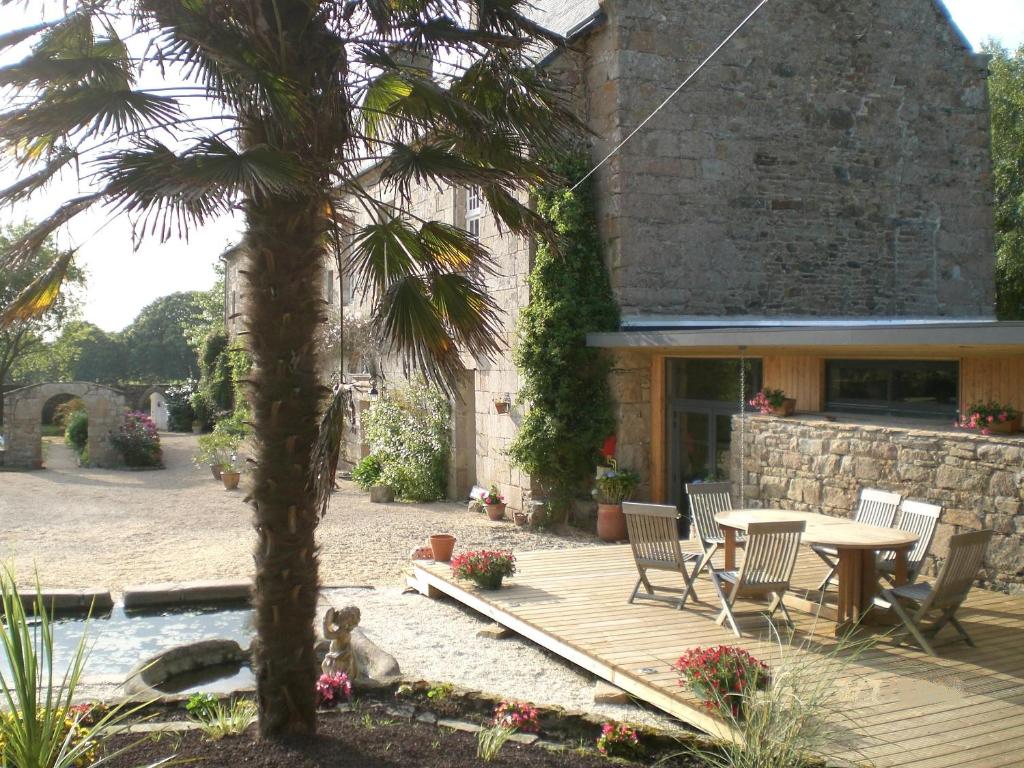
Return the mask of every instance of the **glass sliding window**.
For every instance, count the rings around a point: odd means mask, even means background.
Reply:
[[[958,404],[959,364],[953,361],[891,360],[831,360],[826,362],[827,396],[826,408],[830,411],[887,415],[933,419],[956,419]]]

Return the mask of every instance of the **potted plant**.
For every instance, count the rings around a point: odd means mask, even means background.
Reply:
[[[481,499],[488,517],[492,521],[499,521],[504,519],[506,509],[505,498],[501,495],[497,486],[493,483],[488,489]]]
[[[1009,405],[1001,404],[995,401],[984,402],[978,402],[971,404],[964,413],[959,416],[958,427],[975,430],[987,435],[992,433],[1011,434],[1019,431],[1021,424],[1021,412]]]
[[[225,490],[233,490],[237,489],[240,481],[241,473],[241,464],[236,454],[232,453],[227,460],[222,463],[220,469],[220,477],[224,486]]]
[[[497,414],[504,414],[508,413],[511,403],[510,395],[506,394],[501,397],[497,398],[493,401],[495,408]]]
[[[447,562],[451,560],[456,540],[454,536],[447,534],[437,534],[429,536],[429,541],[433,559],[439,562]]]
[[[597,533],[602,540],[610,542],[620,541],[626,538],[627,534],[625,517],[622,512],[622,502],[630,498],[639,483],[639,474],[627,469],[612,468],[597,478],[592,493],[598,504]]]
[[[209,466],[213,479],[222,479],[222,471],[225,464],[230,463],[231,455],[236,452],[242,440],[239,436],[231,434],[224,430],[215,429],[213,432],[200,436],[198,440],[198,449],[193,459],[194,463],[198,466]]]
[[[370,502],[375,503],[390,503],[394,501],[394,492],[392,488],[381,482],[381,477],[383,473],[383,466],[379,458],[373,454],[368,454],[352,470],[352,479],[361,489],[370,493]]]
[[[451,563],[452,572],[457,578],[471,580],[481,589],[495,590],[500,588],[504,578],[513,576],[516,570],[515,558],[511,551],[475,550],[452,558]]]
[[[771,414],[784,417],[792,415],[795,411],[796,399],[786,397],[783,389],[762,388],[748,404],[756,408],[763,414]]]
[[[679,676],[679,685],[688,688],[701,699],[706,707],[719,710],[737,720],[743,719],[745,701],[752,691],[766,690],[770,680],[768,666],[741,648],[725,645],[708,648],[696,647],[685,652],[673,666]]]

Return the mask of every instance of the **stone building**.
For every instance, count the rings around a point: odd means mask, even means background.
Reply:
[[[993,582],[1011,587],[1024,581],[1022,438],[985,438],[951,431],[957,411],[973,401],[995,399],[1024,408],[1024,325],[994,322],[994,244],[985,57],[974,54],[937,0],[802,0],[766,5],[702,72],[596,172],[600,233],[623,323],[619,332],[592,336],[591,342],[614,355],[613,387],[618,399],[617,459],[643,476],[640,498],[684,504],[683,486],[687,481],[732,475],[738,497],[749,504],[798,504],[847,511],[859,485],[871,483],[951,506],[944,490],[957,472],[969,475],[940,531],[940,542],[956,529],[996,526],[994,550],[1005,554],[989,573]],[[535,0],[537,20],[570,42],[538,62],[559,76],[592,134],[592,158],[601,159],[652,113],[752,8],[739,0]],[[494,401],[516,398],[518,375],[507,352],[491,362],[464,356],[463,400],[456,408],[452,495],[462,495],[472,483],[501,485],[513,509],[522,506],[531,484],[502,454],[522,414],[518,404],[499,414]],[[527,304],[532,245],[524,239],[501,234],[473,190],[422,188],[412,198],[413,213],[467,227],[493,252],[499,270],[486,285],[504,309],[504,342],[511,348],[518,311]],[[797,400],[798,417],[783,421],[738,416],[744,403],[761,386],[780,388]],[[341,284],[338,300],[358,311],[358,292]],[[736,429],[743,431],[743,452],[733,448]]]

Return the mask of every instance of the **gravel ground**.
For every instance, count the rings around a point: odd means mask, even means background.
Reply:
[[[160,581],[250,577],[252,569],[251,549],[255,540],[243,490],[228,492],[206,470],[190,463],[197,444],[194,435],[163,435],[166,470],[135,472],[77,468],[69,459],[70,450],[57,441],[49,447],[45,472],[0,472],[0,560],[14,559],[19,578],[29,584],[34,567],[45,587],[101,586],[118,592],[128,585]],[[321,580],[326,585],[401,584],[411,549],[426,544],[430,533],[452,533],[458,540],[458,548],[496,547],[523,550],[591,545],[597,540],[579,531],[567,537],[521,529],[510,522],[491,523],[484,515],[469,513],[463,504],[450,503],[370,505],[364,492],[343,481],[317,534],[321,547]]]
[[[105,587],[117,592],[128,585],[160,581],[250,577],[252,567],[250,515],[241,491],[225,492],[206,470],[191,465],[196,439],[190,435],[164,435],[166,471],[130,472],[76,468],[66,448],[57,441],[47,449],[48,470],[28,473],[0,472],[0,560],[13,560],[21,580],[29,584],[35,568],[44,587]],[[401,584],[411,548],[425,543],[428,533],[447,532],[457,536],[459,548],[495,547],[522,550],[593,545],[597,540],[579,531],[566,537],[524,530],[509,522],[493,523],[455,503],[372,505],[354,485],[343,482],[319,531],[322,582],[329,586],[322,598],[322,606],[354,603],[362,609],[362,627],[369,637],[399,660],[403,674],[544,704],[598,712],[611,717],[668,726],[669,720],[635,707],[593,705],[593,677],[517,637],[499,640],[475,636],[487,620],[450,600],[431,600],[415,594],[403,594]],[[90,685],[85,695],[109,694],[113,687],[98,670],[87,670]],[[337,589],[354,585],[374,585],[375,589]]]

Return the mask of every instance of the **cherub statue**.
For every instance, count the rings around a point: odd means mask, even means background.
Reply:
[[[330,641],[330,647],[322,663],[323,674],[345,673],[350,681],[354,681],[358,673],[358,666],[355,654],[351,646],[351,632],[359,623],[361,616],[359,608],[355,606],[348,606],[339,610],[328,608],[323,621],[323,636]]]

